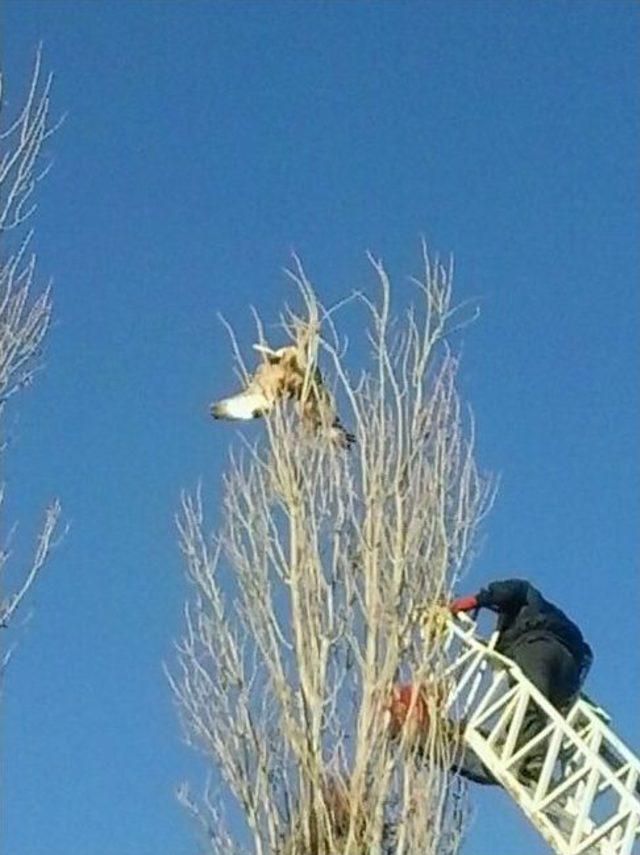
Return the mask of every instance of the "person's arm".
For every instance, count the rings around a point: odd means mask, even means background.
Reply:
[[[526,603],[531,594],[535,589],[527,582],[523,580],[507,580],[492,583],[474,595],[468,595],[454,599],[449,607],[452,614],[484,607],[498,612],[511,611],[516,611]]]

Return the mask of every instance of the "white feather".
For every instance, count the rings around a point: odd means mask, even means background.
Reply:
[[[264,395],[260,393],[240,393],[240,394],[223,400],[214,405],[218,417],[221,418],[241,420],[249,420],[270,410],[270,404]]]

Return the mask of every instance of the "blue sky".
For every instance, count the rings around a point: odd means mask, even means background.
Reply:
[[[638,748],[638,570],[638,269],[639,199],[638,6],[628,2],[225,3],[5,1],[1,13],[4,67],[15,100],[24,86],[35,44],[43,39],[46,64],[56,72],[55,106],[69,118],[50,146],[55,166],[40,190],[35,242],[42,276],[54,279],[56,323],[49,340],[46,370],[12,413],[6,520],[20,519],[25,545],[49,496],[60,494],[71,529],[34,598],[34,611],[6,681],[3,720],[3,850],[18,855],[187,855],[195,850],[194,831],[171,795],[175,783],[198,772],[198,762],[183,745],[161,667],[178,632],[185,590],[172,520],[180,489],[203,478],[212,509],[231,432],[208,419],[206,402],[228,390],[230,353],[215,314],[220,310],[250,342],[250,303],[270,319],[291,291],[280,271],[292,248],[299,252],[327,303],[373,279],[363,254],[368,247],[384,257],[398,281],[417,270],[421,233],[433,248],[456,256],[458,296],[480,298],[483,317],[465,335],[462,386],[476,414],[480,463],[501,475],[501,491],[467,588],[513,574],[528,576],[579,621],[597,654],[588,689],[612,712],[622,736]],[[547,851],[500,791],[473,792],[476,814],[464,855],[536,855]]]

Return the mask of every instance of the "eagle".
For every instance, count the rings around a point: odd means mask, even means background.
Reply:
[[[261,360],[250,377],[244,389],[229,397],[224,398],[211,404],[211,413],[214,419],[247,420],[267,415],[281,399],[294,399],[303,424],[315,433],[326,427],[330,440],[338,446],[347,447],[356,439],[340,423],[330,394],[324,385],[320,371],[315,364],[309,371],[305,349],[295,344],[284,346],[275,350],[263,344],[255,344],[253,348],[261,354]]]

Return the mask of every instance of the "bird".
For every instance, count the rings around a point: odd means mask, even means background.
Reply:
[[[212,403],[210,409],[213,419],[246,420],[262,417],[270,413],[278,401],[285,399],[295,399],[304,426],[316,432],[324,427],[328,428],[330,440],[339,446],[348,447],[356,438],[343,427],[338,417],[330,394],[324,384],[318,367],[314,365],[309,369],[305,348],[299,344],[293,344],[273,349],[264,344],[254,344],[254,349],[261,354],[261,360],[250,377],[244,389],[231,396]]]

